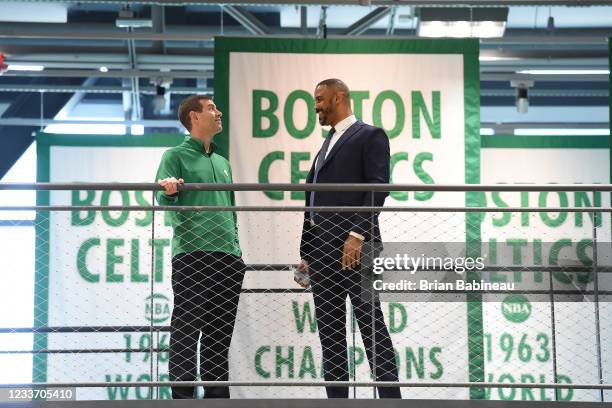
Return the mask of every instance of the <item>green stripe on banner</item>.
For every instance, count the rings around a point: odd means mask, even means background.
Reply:
[[[479,65],[478,54],[464,54],[464,79],[465,143],[465,184],[480,184],[480,148],[481,144],[480,135],[480,99]],[[467,310],[468,364],[469,382],[485,382],[482,298],[480,294],[468,293],[466,306]],[[465,213],[467,256],[476,258],[480,256],[481,250],[480,244],[481,236],[481,213]],[[466,207],[482,206],[483,193],[474,192],[466,192],[465,203]],[[470,387],[470,399],[485,399],[484,388]],[[480,273],[472,272],[467,274],[466,280],[480,281]]]
[[[35,274],[34,297],[34,327],[43,327],[48,325],[49,274],[49,216],[37,211],[35,222]],[[39,143],[37,137],[37,182],[48,182],[50,171],[50,146],[46,143]],[[33,367],[32,382],[47,382],[47,353],[34,353],[32,359]],[[33,340],[33,350],[47,349],[48,339],[46,333],[35,333]],[[49,191],[36,191],[36,205],[49,205]]]
[[[481,148],[570,148],[579,149],[610,148],[610,140],[609,136],[528,136],[524,135],[520,136],[510,135],[496,135],[492,136],[481,136]]]
[[[173,147],[181,143],[187,135],[178,133],[154,133],[143,135],[86,135],[64,134],[53,134],[40,132],[36,134],[37,145],[54,146],[102,147]]]
[[[478,42],[471,39],[456,39],[434,40],[426,39],[402,40],[326,39],[267,39],[247,37],[215,37],[215,96],[217,93],[218,73],[216,69],[218,63],[220,68],[223,67],[223,61],[217,61],[217,54],[228,54],[233,51],[260,53],[260,52],[281,53],[318,53],[341,54],[361,53],[376,54],[409,53],[456,54],[476,54],[480,51]]]

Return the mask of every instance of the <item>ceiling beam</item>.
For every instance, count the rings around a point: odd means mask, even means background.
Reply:
[[[480,49],[481,63],[490,66],[500,66],[509,65],[513,66],[542,64],[547,66],[556,64],[588,66],[603,65],[607,67],[608,53],[607,49],[582,50],[532,49],[510,50]],[[35,65],[40,64],[49,69],[56,68],[88,68],[97,69],[101,66],[105,66],[110,69],[125,69],[129,67],[128,56],[123,49],[112,52],[79,52],[61,53],[51,52],[43,47],[31,47],[18,54],[13,54],[6,60],[10,63],[19,63],[29,65]],[[214,70],[214,57],[209,55],[150,54],[138,53],[137,61],[141,70],[164,68],[170,70],[178,68],[184,70]]]
[[[131,86],[101,86],[97,85],[93,86],[69,86],[50,84],[0,84],[0,92],[34,92],[57,93],[74,93],[79,92],[97,94],[119,94],[131,91]],[[208,94],[213,92],[213,88],[191,87],[173,87],[169,90],[174,94],[183,94],[188,95],[196,93],[204,93]],[[152,86],[140,87],[140,93],[146,95],[156,95],[156,88]]]
[[[30,54],[14,56],[7,62],[31,65],[43,65],[45,69],[37,72],[5,71],[4,77],[63,76],[68,72],[75,76],[114,77],[113,78],[159,76],[160,71],[168,72],[168,76],[190,78],[202,76],[211,77],[214,69],[214,56],[166,55],[138,54],[138,69],[132,69],[127,54],[115,53],[67,53],[63,54],[43,53],[34,53],[40,49],[32,49]],[[579,70],[590,69],[607,70],[609,62],[607,50],[586,50],[581,52],[577,50],[514,50],[507,52],[485,49],[480,51],[480,63],[481,73],[500,73],[507,74],[529,69],[575,69]],[[107,66],[109,72],[99,72],[100,66]]]
[[[140,99],[139,82],[139,77],[130,77],[131,92],[122,94],[125,102],[124,104],[126,119],[129,114],[132,120],[137,120],[142,118],[142,111]],[[131,70],[138,70],[139,68],[135,43],[134,40],[127,40],[128,46],[129,66]],[[128,28],[128,32],[132,32],[133,28]],[[131,102],[127,103],[127,98],[129,98]]]
[[[144,125],[148,127],[174,127],[179,128],[181,126],[178,120],[126,120],[120,121],[98,120],[94,119],[90,120],[65,120],[49,119],[27,118],[0,118],[0,126],[24,126],[28,127],[35,126],[46,126],[54,124],[67,124],[74,125],[91,124],[114,125],[123,125],[127,126],[136,125]]]
[[[134,77],[143,78],[159,77],[160,73],[159,70],[133,70],[129,69],[123,70],[114,70],[103,73],[96,70],[87,70],[69,69],[65,70],[59,69],[53,69],[41,71],[8,71],[1,74],[6,77],[51,77],[55,78],[64,77],[89,77],[94,76],[108,78],[130,78]],[[213,78],[213,71],[169,71],[164,73],[164,77],[175,79],[176,78]]]
[[[388,22],[386,35],[389,36],[393,36],[395,29],[395,23],[397,12],[397,8],[396,6],[392,6],[392,11]]]
[[[127,40],[172,41],[213,41],[215,36],[219,34],[219,26],[179,25],[166,25],[164,32],[156,32],[150,29],[138,29],[138,31],[128,32],[112,24],[96,23],[70,23],[64,24],[42,23],[4,23],[0,24],[0,38],[21,39],[63,39],[86,40],[118,40],[123,41]],[[240,26],[224,28],[224,35],[249,35],[249,31]]]
[[[158,33],[165,33],[165,7],[157,5],[151,7],[152,31]],[[153,48],[155,52],[166,54],[166,46],[164,41],[158,41],[153,43]]]
[[[0,85],[0,92],[34,92],[57,93],[75,93],[75,95],[94,94],[119,94],[132,91],[130,86],[86,86],[78,87],[62,86],[47,84],[41,84],[39,85]],[[602,89],[532,89],[529,93],[530,97],[569,97],[573,98],[594,97],[608,97],[609,93],[608,90]],[[517,94],[515,89],[508,88],[506,89],[481,89],[480,93],[481,97],[513,97]],[[214,89],[204,89],[196,87],[171,87],[169,90],[174,94],[178,94],[189,95],[197,93],[212,93]],[[140,93],[147,95],[156,95],[155,87],[140,87]]]
[[[359,35],[367,31],[370,27],[383,18],[389,15],[392,11],[392,7],[378,7],[360,19],[344,30],[341,34],[349,36],[354,35]]]
[[[481,122],[480,128],[489,128],[493,129],[495,134],[500,135],[509,134],[513,134],[516,129],[604,129],[608,128],[608,122],[525,122],[506,122],[502,123],[490,122]]]
[[[30,84],[0,84],[0,93],[27,92],[64,93],[97,94],[118,94],[131,91],[131,86],[106,86],[92,85],[95,78],[91,78],[82,86],[57,85],[48,83]],[[560,83],[558,88],[549,88],[543,89],[535,88],[530,90],[530,96],[541,97],[559,97],[563,96],[572,97],[607,97],[610,92],[606,89],[595,89],[591,87],[573,87],[569,89],[562,85],[564,81],[556,81]],[[515,96],[516,90],[509,87],[510,76],[506,76],[503,81],[494,81],[497,82],[508,82],[508,87],[485,88],[481,87],[480,96]],[[197,93],[211,93],[215,90],[211,88],[193,87],[173,87],[168,88],[174,94],[180,94],[187,95]],[[156,95],[156,88],[153,86],[140,87],[140,93],[144,95]],[[600,81],[602,84],[606,81]],[[538,78],[533,76],[531,78]]]
[[[480,81],[499,81],[522,80],[532,80],[540,82],[607,82],[609,79],[609,75],[605,74],[587,75],[531,75],[507,73],[480,73]]]
[[[264,35],[269,34],[269,30],[260,20],[247,10],[244,7],[238,6],[229,5],[224,7],[224,11],[228,14],[238,22],[253,35]]]
[[[300,29],[301,33],[304,37],[308,35],[308,26],[307,11],[307,7],[305,6],[301,6],[300,9]]]
[[[9,71],[4,73],[3,76],[8,77],[46,77],[50,78],[75,77],[90,77],[94,76],[98,77],[115,78],[152,78],[159,77],[160,71],[149,70],[145,71],[139,70],[115,70],[104,73],[94,70],[70,70],[54,69],[56,70],[32,71]],[[486,81],[508,81],[514,79],[528,79],[540,81],[566,82],[599,81],[608,81],[610,75],[604,74],[562,75],[533,75],[519,74],[515,73],[516,68],[507,67],[505,70],[511,72],[487,72],[486,66],[481,65],[481,70],[480,79]],[[199,78],[213,78],[213,71],[168,71],[163,73],[164,77],[172,79],[184,78],[188,79]],[[546,69],[571,69],[571,67],[549,65]],[[584,65],[583,67],[577,69],[584,69]],[[595,68],[591,66],[588,68]]]
[[[567,90],[555,89],[557,90],[539,89],[529,89],[529,97],[545,97],[584,98],[603,97],[607,98],[609,94],[608,90],[579,90],[573,89]],[[509,89],[481,89],[480,94],[481,97],[516,97],[516,89]]]
[[[316,35],[319,38],[326,38],[327,36],[327,6],[322,6],[320,10],[318,26],[317,28]]]
[[[219,26],[190,26],[186,25],[166,26],[164,32],[154,32],[147,28],[133,32],[127,32],[109,24],[95,24],[71,23],[67,24],[33,23],[1,23],[0,28],[0,38],[29,40],[41,39],[46,40],[81,40],[85,41],[100,40],[117,40],[201,42],[205,41],[211,44],[215,36],[219,35]],[[509,45],[514,44],[532,46],[539,44],[546,46],[557,44],[595,45],[606,46],[608,38],[612,37],[612,26],[597,28],[558,28],[552,33],[543,29],[507,29],[503,38],[489,38],[480,40],[482,45]],[[372,18],[381,18],[390,13],[390,8],[382,7],[375,10],[348,28],[327,28],[329,36],[346,36],[353,32],[359,33],[362,25],[370,27]],[[252,18],[259,22],[250,25],[251,29],[262,33],[257,35],[303,37],[302,27],[289,28],[266,27],[251,14]],[[224,35],[233,36],[252,36],[254,32],[242,27],[224,27]],[[393,37],[408,38],[418,38],[415,30],[395,28]],[[388,39],[387,28],[370,30],[368,38]],[[234,11],[242,9],[230,6]],[[243,15],[248,11],[244,10],[238,14]],[[376,13],[383,13],[383,9],[385,14],[380,16]],[[314,35],[316,29],[310,29]],[[227,6],[223,9],[229,12]],[[255,28],[258,23],[261,28]],[[0,51],[4,47],[0,44]]]
[[[506,122],[502,125],[510,125],[514,128],[518,129],[525,128],[537,128],[541,129],[550,128],[575,128],[579,129],[600,128],[605,127],[606,122]],[[494,128],[502,124],[494,122],[481,122],[481,127],[492,127]]]
[[[113,121],[92,119],[90,120],[68,120],[46,119],[28,118],[0,118],[0,126],[34,127],[45,126],[56,124],[67,124],[71,125],[90,124],[115,125],[123,125],[127,126],[136,125],[142,125],[153,128],[181,128],[180,123],[176,120],[159,120],[151,119],[135,120]],[[498,133],[503,133],[511,129],[523,129],[527,128],[544,129],[552,128],[553,129],[594,129],[607,128],[607,122],[507,122],[503,123],[491,122],[481,122],[480,128],[488,128],[499,129]]]

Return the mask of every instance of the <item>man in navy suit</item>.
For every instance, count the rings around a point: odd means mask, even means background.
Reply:
[[[361,266],[361,255],[363,243],[380,245],[381,239],[377,214],[369,212],[320,212],[306,211],[300,247],[301,262],[298,269],[310,276],[318,328],[323,354],[324,377],[326,381],[349,381],[346,333],[346,297],[350,298],[363,340],[372,372],[378,381],[398,381],[398,373],[393,346],[385,323],[377,295],[362,296],[362,278],[373,272]],[[307,176],[307,183],[389,183],[390,171],[390,153],[388,137],[382,129],[368,125],[356,119],[351,110],[349,89],[344,82],[338,79],[328,79],[317,84],[314,95],[315,107],[321,125],[328,125],[332,127]],[[351,191],[347,192],[306,192],[306,206],[382,206],[388,192]],[[400,387],[379,387],[378,391],[380,398],[401,398]],[[348,387],[326,387],[328,398],[348,398]]]

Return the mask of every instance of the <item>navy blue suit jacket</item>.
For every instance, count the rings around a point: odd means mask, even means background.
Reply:
[[[329,152],[318,174],[316,183],[390,183],[390,151],[388,137],[382,129],[358,121],[347,129]],[[381,241],[380,232],[377,213],[363,212],[336,213],[320,212],[315,215],[315,223],[321,228],[325,228],[325,232],[344,241],[350,231],[366,236],[366,241]],[[365,191],[343,192],[319,192],[315,193],[314,206],[382,206],[389,192],[378,192],[374,193]],[[306,211],[304,222],[300,251],[302,259],[310,260],[309,254],[313,252],[311,245],[313,231],[310,222],[310,214]],[[313,182],[316,161],[320,153],[315,158],[306,180],[307,184]],[[310,206],[310,192],[306,192],[306,206]]]

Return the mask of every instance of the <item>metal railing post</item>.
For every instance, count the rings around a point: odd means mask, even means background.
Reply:
[[[151,204],[151,256],[150,279],[150,316],[149,314],[150,322],[150,378],[154,378],[153,368],[154,348],[153,334],[154,316],[154,300],[153,293],[154,295],[155,251],[155,247],[154,243],[155,235],[155,213],[154,209],[155,201],[155,191],[152,191]],[[153,399],[153,391],[151,387],[150,392],[150,399]],[[159,387],[156,387],[156,392],[159,393]],[[159,349],[158,345],[156,348]]]
[[[599,305],[598,270],[597,232],[597,212],[593,211],[592,218],[593,249],[592,272],[594,276],[594,297],[595,319],[596,342],[597,360],[597,368],[598,380],[600,384],[603,384],[602,358],[601,353],[600,315]],[[604,394],[603,389],[600,389],[600,401],[604,402]],[[595,203],[596,192],[593,190],[593,203]]]
[[[554,292],[553,271],[548,271],[549,281],[550,308],[551,320],[551,329],[552,349],[553,379],[553,383],[558,384],[557,360],[556,349],[556,322],[555,315],[554,296]],[[558,402],[558,389],[554,389],[554,400]]]
[[[374,381],[378,381],[378,373],[379,371],[377,363],[377,345],[376,341],[375,308],[376,304],[375,299],[375,295],[373,288],[368,288],[369,291],[371,289],[370,297],[371,307],[371,326],[372,340],[371,338],[373,361],[372,363],[374,376]],[[370,250],[369,259],[372,255],[373,244],[375,215],[375,210],[370,210],[370,241],[369,252]],[[374,207],[375,201],[375,191],[371,191],[371,202],[369,206]],[[376,400],[376,387],[373,385],[372,392],[372,398]],[[364,272],[369,274],[369,271]]]

